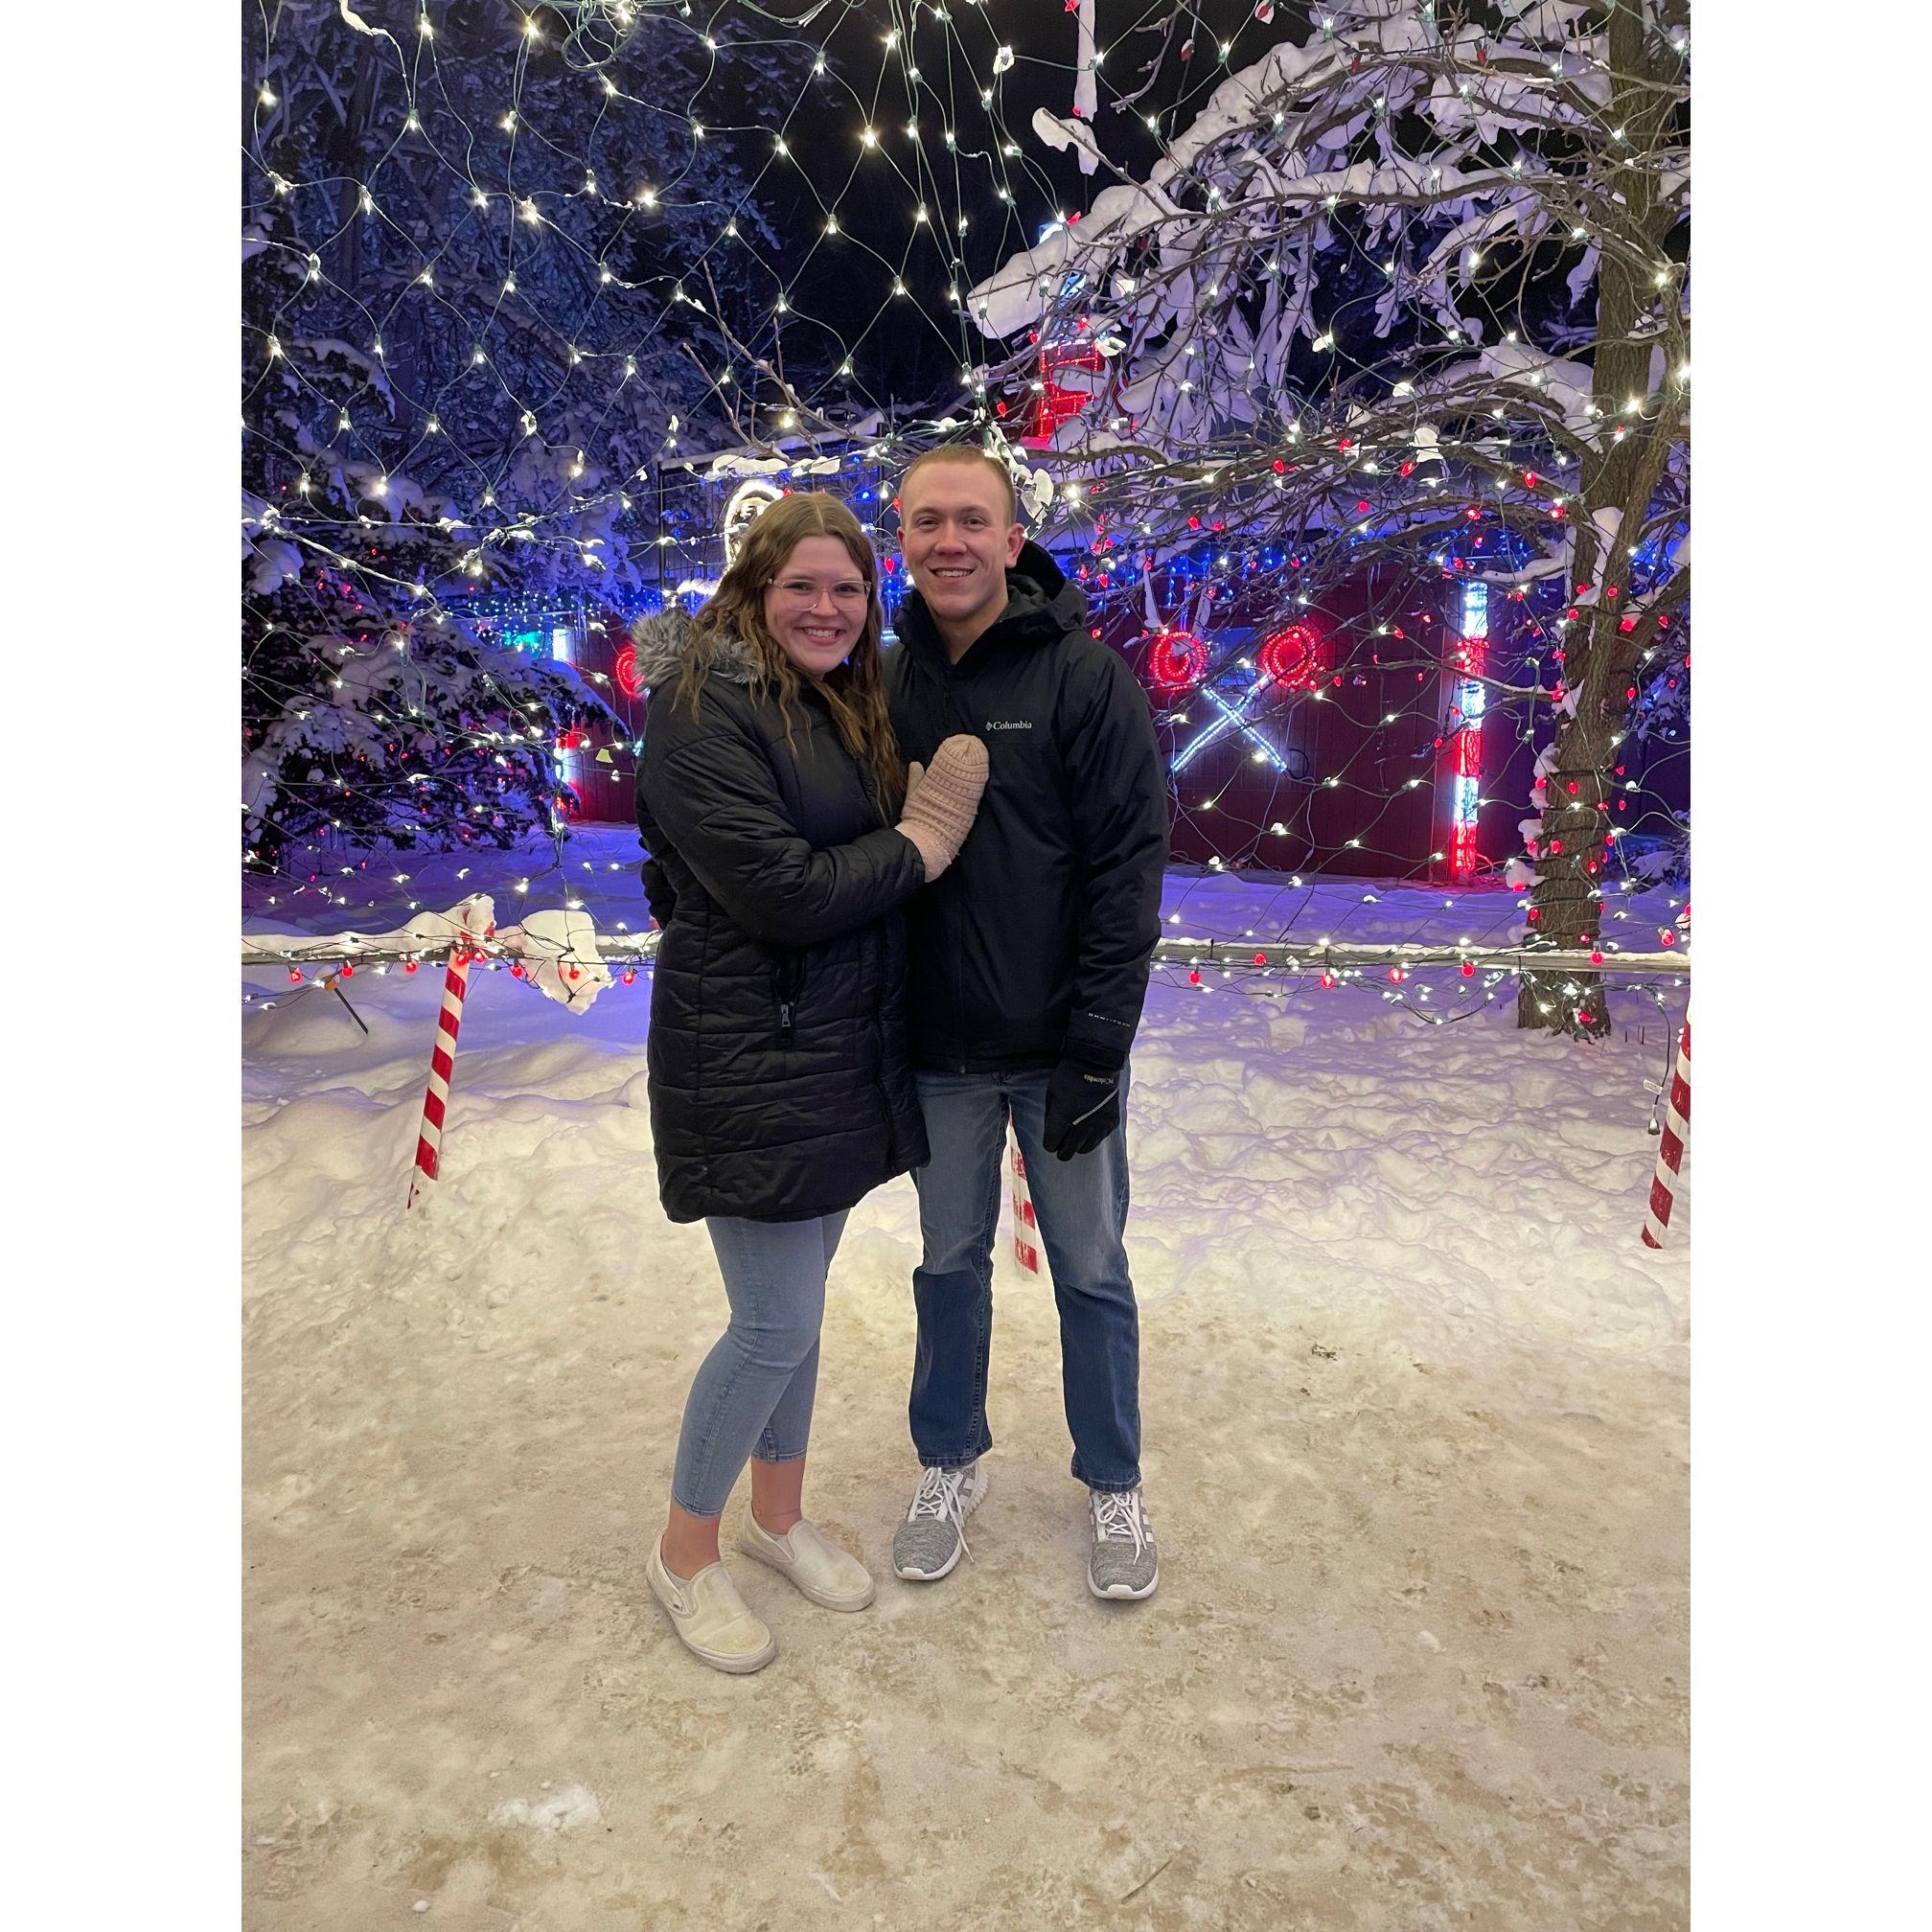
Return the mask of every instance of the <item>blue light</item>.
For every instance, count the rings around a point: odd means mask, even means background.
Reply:
[[[1244,715],[1256,697],[1270,687],[1271,679],[1257,676],[1238,706],[1229,704],[1216,691],[1204,687],[1198,694],[1215,704],[1224,715],[1193,740],[1169,769],[1177,775],[1205,747],[1236,728],[1251,739],[1276,770],[1286,770],[1286,762]]]

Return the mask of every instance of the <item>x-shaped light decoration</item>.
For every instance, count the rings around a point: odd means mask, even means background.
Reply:
[[[1286,770],[1286,761],[1249,717],[1250,709],[1271,691],[1296,692],[1313,689],[1327,662],[1323,640],[1308,626],[1298,624],[1272,634],[1258,652],[1254,678],[1237,703],[1231,704],[1206,684],[1200,690],[1223,713],[1184,750],[1171,769],[1180,772],[1203,748],[1237,728],[1255,746],[1254,762],[1268,761],[1277,770]]]
[[[1231,703],[1205,684],[1196,695],[1208,699],[1223,713],[1186,746],[1170,769],[1179,774],[1206,747],[1234,730],[1240,731],[1256,746],[1256,763],[1264,758],[1278,770],[1286,770],[1286,762],[1271,743],[1258,730],[1248,715],[1250,708],[1272,689],[1275,681],[1265,673],[1258,673],[1236,703]]]

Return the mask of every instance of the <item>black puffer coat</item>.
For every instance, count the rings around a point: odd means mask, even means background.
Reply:
[[[878,1184],[927,1162],[928,1148],[911,1075],[906,1025],[907,951],[901,907],[924,883],[923,863],[913,843],[887,824],[869,776],[844,748],[825,702],[807,686],[789,748],[775,700],[751,696],[748,651],[738,639],[720,639],[696,717],[678,694],[690,620],[675,608],[636,629],[637,674],[653,689],[636,795],[647,890],[663,932],[655,972],[646,1065],[662,1206],[675,1223],[717,1215],[773,1221],[808,1218],[850,1208]]]

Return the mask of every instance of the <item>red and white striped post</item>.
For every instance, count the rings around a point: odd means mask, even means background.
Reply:
[[[1037,1220],[1025,1176],[1025,1162],[1009,1127],[1009,1195],[1014,1216],[1013,1239],[1015,1257],[1022,1269],[1038,1276],[1041,1266]]]
[[[436,1037],[406,1206],[413,1208],[429,1184],[439,1178],[441,1137],[446,1120],[453,1065],[471,963],[482,954],[471,951],[474,942],[469,928],[469,915],[466,910],[464,932],[454,944],[447,969]],[[484,938],[494,932],[494,920],[485,928]]]
[[[1658,1154],[1642,1235],[1644,1245],[1660,1249],[1670,1218],[1684,1150],[1690,1132],[1690,1026],[1687,1012],[1668,1093]]]

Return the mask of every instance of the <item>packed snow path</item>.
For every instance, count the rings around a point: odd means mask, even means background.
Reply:
[[[780,1642],[777,1663],[752,1680],[720,1679],[677,1649],[640,1573],[662,1508],[682,1393],[724,1310],[703,1230],[667,1225],[656,1203],[641,1054],[645,980],[572,1018],[501,973],[472,975],[440,1185],[426,1209],[402,1213],[441,975],[353,980],[366,1039],[334,999],[309,991],[245,1020],[246,1917],[251,1929],[435,1923],[507,1931],[775,1925],[997,1928],[1103,1922],[1170,1927],[1681,1927],[1687,1912],[1687,1194],[1661,1255],[1637,1239],[1655,1144],[1644,1125],[1680,1006],[1620,1000],[1611,1042],[1580,1050],[1516,1033],[1506,1001],[1459,1024],[1430,1027],[1362,987],[1247,998],[1229,984],[1156,984],[1134,1065],[1132,1254],[1142,1306],[1145,1472],[1164,1579],[1147,1605],[1100,1605],[1083,1587],[1084,1493],[1069,1478],[1051,1295],[1000,1251],[990,1412],[999,1442],[969,1563],[937,1586],[899,1584],[886,1553],[914,1474],[904,1423],[917,1216],[909,1182],[886,1187],[856,1210],[833,1274],[808,1506],[880,1576],[878,1603],[855,1619],[817,1610],[747,1561],[733,1569]],[[1329,921],[1375,892],[1351,938],[1498,931],[1506,894],[1466,926],[1433,894],[1325,884]],[[1174,879],[1194,931],[1240,934],[1258,908],[1255,883]],[[356,922],[311,898],[299,917],[318,932]],[[500,862],[456,888],[504,890]]]

